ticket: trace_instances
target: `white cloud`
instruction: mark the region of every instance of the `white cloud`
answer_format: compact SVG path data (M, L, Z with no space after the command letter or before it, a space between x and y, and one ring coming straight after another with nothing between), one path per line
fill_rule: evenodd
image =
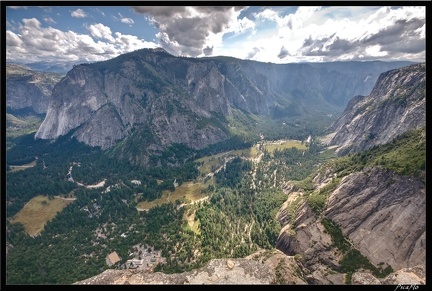
M42 61L61 62L68 62L72 61L76 63L100 61L110 59L122 54L135 50L143 48L154 48L158 46L152 42L147 42L135 36L122 34L118 32L112 33L110 28L100 23L88 26L88 29L91 35L81 34L71 31L63 31L50 27L46 28L41 26L41 23L35 18L23 19L17 33L7 30L6 33L6 60L13 62L22 62L26 63ZM96 42L91 36L96 37Z
M82 9L78 8L78 9L72 12L71 11L71 16L75 18L83 18L87 17L87 15Z
M23 43L19 35L16 34L11 31L7 30L6 33L7 45L11 47L20 47Z
M129 24L134 24L134 21L130 18L122 18L121 21L122 23Z
M252 25L245 19L236 24L238 16L242 7L209 6L136 6L132 8L137 12L150 15L149 22L158 28L159 32L156 35L164 49L175 55L183 55L195 57L208 54L211 50L208 48L215 48L221 45L222 37L224 33L236 30L239 32L249 29Z
M112 33L110 28L100 23L96 23L98 24L93 24L91 25L87 28L92 36L101 39L106 39L111 42L114 42L114 38L112 37Z
M136 12L145 13L145 18L159 30L153 42L147 42L133 35L125 35L101 23L87 25L88 35L51 28L44 28L36 18L23 19L21 25L10 21L6 22L6 36L7 58L17 59L26 57L36 59L58 59L95 61L110 58L122 53L146 47L157 47L156 42L172 54L198 57L213 55L224 55L267 62L282 63L304 61L328 61L358 59L402 59L411 57L421 61L425 56L425 21L426 11L425 6L380 7L368 6L300 7L289 14L281 14L288 9L266 8L257 14L248 14L244 7L202 6L191 7L183 6L142 6L133 8ZM114 20L130 25L135 24L134 20L117 13L117 17L113 16ZM87 16L81 8L70 13L74 18ZM49 17L42 18L44 23L53 24L54 20ZM105 13L94 8L92 12Z
M25 6L7 6L8 8L17 10L18 9L26 9L29 7Z
M301 7L293 13L280 17L276 11L268 8L259 13L255 14L256 20L266 20L267 25L272 22L278 27L276 31L263 32L257 31L256 35L247 39L245 43L240 43L239 47L244 48L243 57L251 56L255 60L275 62L320 61L327 61L357 59L361 56L366 59L374 59L384 57L396 59L408 54L420 56L425 54L425 46L421 41L425 35L425 7L412 7L406 6L398 8L382 7L356 7ZM225 50L225 54L241 54L238 47ZM252 48L259 48L258 52L250 54Z
M131 35L126 35L119 33L121 32L116 32L115 35L116 36L115 40L115 44L119 49L120 51L129 52L127 51L132 51L143 48L155 48L159 46L156 43L144 41L135 36Z
M55 24L56 22L50 17L45 17L44 20L46 23Z
M365 48L365 53L366 51L367 55L375 57L379 57L386 56L387 54L387 52L383 51L381 51L381 47L378 45L373 45Z

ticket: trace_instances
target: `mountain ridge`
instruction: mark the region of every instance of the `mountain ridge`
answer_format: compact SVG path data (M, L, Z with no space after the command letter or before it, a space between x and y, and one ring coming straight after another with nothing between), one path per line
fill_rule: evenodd
M143 165L148 164L150 156L159 154L174 144L182 144L192 149L199 150L237 135L230 123L230 119L236 119L241 114L250 120L251 126L239 130L258 137L257 127L251 124L255 118L270 120L316 114L324 116L338 111L346 96L353 96L348 92L367 91L373 84L364 76L378 76L378 70L362 73L360 78L355 70L349 74L332 72L332 87L326 91L322 90L329 77L327 69L317 69L307 64L292 64L280 65L261 63L230 58L198 59L173 56L161 50L143 49L106 61L75 66L53 89L53 94L45 119L35 135L36 139L54 139L74 130L74 138L88 145L100 147L104 150L116 148L115 154ZM128 152L127 148L136 143L145 143L146 147L136 152ZM402 64L397 62L388 64L378 63L385 67L397 67ZM354 77L357 85L341 87L337 84L351 84ZM370 63L370 67L375 67L377 63Z
M345 110L339 118L332 126L331 130L336 132L329 144L330 145L338 145L337 153L341 155L367 149L375 145L387 143L400 134L410 129L422 127L426 122L426 64L422 63L404 67L399 69L390 70L381 74L369 96L357 96L350 101Z

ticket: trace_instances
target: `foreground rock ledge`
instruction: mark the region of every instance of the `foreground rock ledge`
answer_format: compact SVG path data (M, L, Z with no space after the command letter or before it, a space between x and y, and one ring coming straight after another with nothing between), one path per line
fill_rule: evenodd
M245 259L237 259L233 260L227 259L217 259L209 262L209 264L200 269L182 273L174 274L165 274L160 272L152 273L148 273L130 270L113 270L109 269L98 275L88 279L74 283L76 285L131 284L141 285L142 284L177 284L181 285L186 284L274 284L275 280L274 273L264 264L256 261Z

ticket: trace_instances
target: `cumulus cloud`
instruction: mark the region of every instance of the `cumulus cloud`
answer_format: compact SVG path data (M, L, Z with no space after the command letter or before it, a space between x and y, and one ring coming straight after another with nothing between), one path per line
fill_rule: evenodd
M408 7L404 7L394 10L386 7L377 11L368 18L357 23L344 23L349 27L357 24L357 30L351 30L352 34L350 37L340 34L338 30L333 29L334 33L322 36L312 33L304 40L303 45L299 51L302 55L309 56L320 56L327 60L333 60L343 55L351 55L353 59L358 58L375 59L384 56L389 56L394 58L398 58L405 53L412 54L420 54L425 52L425 41L423 33L425 22L425 15L421 13L414 13L413 9ZM399 13L404 9L406 13Z
M130 26L135 23L133 19L125 17L120 13L118 13L119 17L113 16L113 19L117 21L120 21L122 23L129 24L129 26Z
M82 9L78 8L77 10L71 12L71 16L75 18L83 18L87 17L87 15Z
M7 45L10 47L20 47L23 43L20 37L16 34L11 31L7 30L6 33Z
M110 28L100 23L96 23L98 24L93 24L91 25L87 28L92 36L99 39L105 39L109 41L110 42L114 42L114 38L112 37L112 33Z
M80 34L72 31L63 31L50 27L42 27L40 21L35 18L22 19L22 23L18 28L16 33L10 30L6 30L6 57L8 61L29 63L30 62L46 61L59 62L73 62L78 63L99 61L109 59L124 53L143 48L154 48L158 46L155 43L147 42L132 35L126 35L116 32L113 34L110 28L100 23L91 25L87 27L91 35Z
M425 53L425 7L419 6L384 7L301 7L288 14L281 14L279 10L273 7L264 9L254 14L255 19L275 24L278 30L270 34L262 35L256 39L251 38L248 43L249 47L261 46L260 58L264 61L278 62L317 61L354 60L358 59L369 60L382 58L384 56L389 59L399 59L403 58L424 59Z
M210 51L208 48L219 45L223 34L232 31L241 31L254 26L244 18L238 23L237 17L243 7L215 6L199 6L195 7L181 6L134 6L133 8L136 12L150 15L150 20L159 30L157 36L163 48L175 55L185 55L195 57L203 54L207 55Z
M271 10L271 8L266 9L261 12L255 14L255 17L259 19L264 19L276 22L279 27L287 27L290 29L300 29L304 26L306 21L312 17L315 12L321 9L321 7L303 6L305 7L298 7L295 13L288 14L282 17L275 11Z
M123 34L114 30L114 26L109 27L101 23L92 23L84 24L88 35L46 27L55 23L53 19L47 16L42 16L38 19L32 18L6 22L6 52L8 60L61 60L83 62L104 60L136 49L160 46L173 55L184 55L193 57L223 55L277 63L316 61L394 59L424 60L426 43L425 6L376 7L372 6L298 7L287 6L269 7L189 6L134 6L133 10L139 13L157 29L155 42L147 42L136 36ZM70 11L72 18L88 17L90 12L105 13L97 8L88 8L87 13L81 9ZM126 28L121 22L130 26L137 22L118 13L112 19L119 22L119 29Z

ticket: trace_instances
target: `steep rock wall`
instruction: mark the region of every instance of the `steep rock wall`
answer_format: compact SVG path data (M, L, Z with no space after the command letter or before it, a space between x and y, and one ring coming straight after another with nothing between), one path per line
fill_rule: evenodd
M331 129L335 134L329 144L338 146L336 152L340 155L356 152L370 148L375 145L384 144L390 141L394 138L402 133L415 128L419 128L425 126L426 122L426 65L423 63L392 70L384 73L380 75L373 90L369 96L357 96L350 101L340 118L333 124Z

